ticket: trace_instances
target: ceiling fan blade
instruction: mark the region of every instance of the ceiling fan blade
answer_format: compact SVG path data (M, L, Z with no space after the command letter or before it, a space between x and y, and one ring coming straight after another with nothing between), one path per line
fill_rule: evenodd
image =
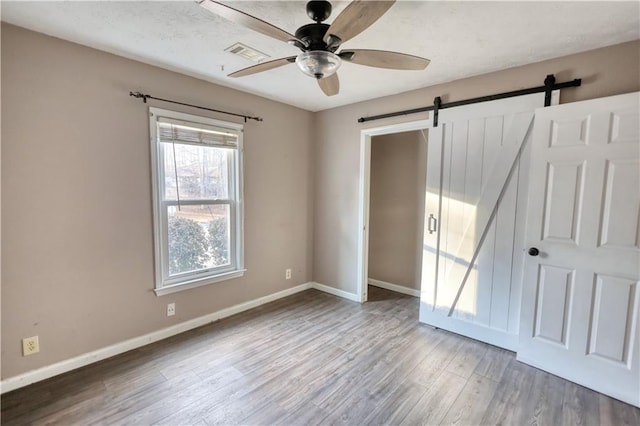
M288 57L265 62L242 69L232 73L227 76L231 77L240 77L249 75L265 71L295 62L296 56L291 56L293 57Z
M270 37L286 42L293 40L299 40L293 35L267 22L236 9L216 1L210 0L202 0L199 4L206 9L215 14L223 17L230 21Z
M357 64L381 68L404 70L423 70L429 65L430 60L420 57L396 52L376 50L360 49L351 49L340 52L339 55L343 60Z
M324 93L328 96L333 96L339 94L339 79L337 73L331 74L331 76L317 80L320 87Z
M344 42L356 36L366 29L380 18L396 1L374 1L354 0L338 15L325 34L324 41L334 46ZM340 41L330 40L332 35L338 37Z

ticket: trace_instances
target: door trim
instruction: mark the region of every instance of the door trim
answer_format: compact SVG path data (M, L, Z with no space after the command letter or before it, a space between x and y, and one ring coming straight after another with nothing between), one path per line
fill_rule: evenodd
M419 130L428 130L432 128L432 121L427 117L426 119L377 127L361 129L360 146L359 194L358 219L357 273L357 298L362 303L367 302L368 268L369 217L370 191L371 146L371 137L376 136Z

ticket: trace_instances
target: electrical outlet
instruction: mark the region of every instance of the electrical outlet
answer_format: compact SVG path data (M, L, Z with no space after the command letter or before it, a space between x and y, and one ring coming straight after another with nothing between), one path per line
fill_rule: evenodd
M285 274L285 278L288 280L292 278L292 270L290 269L286 269Z
M39 341L38 336L32 336L34 337L24 338L22 341L23 352L23 356L31 355L39 352Z
M167 316L174 316L175 314L175 303L169 303L167 306Z

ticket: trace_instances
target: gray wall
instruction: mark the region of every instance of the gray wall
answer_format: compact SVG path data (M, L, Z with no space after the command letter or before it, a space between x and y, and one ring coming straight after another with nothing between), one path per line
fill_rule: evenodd
M320 112L315 116L317 135L314 145L315 182L313 273L314 281L353 293L357 293L357 260L360 151L360 133L362 129L428 118L426 113L362 123L356 122L359 117L385 113L428 105L432 102L435 96L442 96L444 102L453 101L540 85L547 74L554 73L559 82L583 77L583 87L563 90L561 94L561 103L579 101L640 90L640 40L618 45L483 75Z
M426 132L412 131L372 137L371 152L370 204L368 278L374 279L415 289L420 289L421 266L419 256L421 252L425 187L426 157Z
M2 375L3 379L310 281L312 254L312 167L313 113L5 24L3 23L2 28L2 322ZM128 96L129 90L137 90L157 96L265 117L262 123L250 122L245 125L245 262L247 271L244 277L160 297L154 294L153 245L149 142L148 105ZM21 356L21 338L40 335L40 353L27 357ZM152 101L151 105L194 113L192 110ZM166 317L166 304L176 302L176 316ZM285 268L293 269L293 279L285 281ZM216 119L231 120L227 116L206 114Z

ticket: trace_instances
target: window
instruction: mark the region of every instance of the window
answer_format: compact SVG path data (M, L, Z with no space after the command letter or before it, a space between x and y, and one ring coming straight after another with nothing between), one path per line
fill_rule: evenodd
M156 293L160 295L236 277L243 276L242 199L242 125L234 124L150 107L150 120L153 187Z

